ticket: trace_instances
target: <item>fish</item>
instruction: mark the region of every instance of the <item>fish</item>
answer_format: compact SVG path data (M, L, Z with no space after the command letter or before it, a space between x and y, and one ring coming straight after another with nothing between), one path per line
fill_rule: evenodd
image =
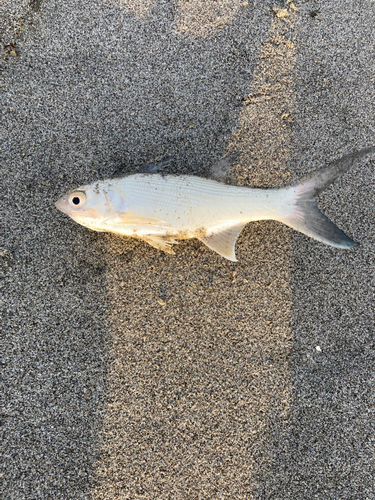
M369 147L340 158L296 184L275 189L228 185L215 180L187 175L163 175L156 173L139 173L118 178L95 182L75 189L62 196L55 204L56 208L80 224L94 231L103 231L140 239L157 249L173 255L175 246L182 240L196 238L223 257L231 261L237 261L235 252L236 240L243 229L250 221L267 220L276 220L314 239L336 248L351 249L358 245L319 210L315 198L334 181L367 155L375 152L375 147Z

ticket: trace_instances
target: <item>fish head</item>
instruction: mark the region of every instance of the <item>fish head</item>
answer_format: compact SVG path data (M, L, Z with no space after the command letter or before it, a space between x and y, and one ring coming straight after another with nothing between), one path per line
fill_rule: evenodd
M91 227L100 226L101 221L111 216L118 208L116 205L117 197L107 186L100 183L96 183L92 185L80 187L67 193L58 199L55 203L56 208L70 217L77 222L87 227Z

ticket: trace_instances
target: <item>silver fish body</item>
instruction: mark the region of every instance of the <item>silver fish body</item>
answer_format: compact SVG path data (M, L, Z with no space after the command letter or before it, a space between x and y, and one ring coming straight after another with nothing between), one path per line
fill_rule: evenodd
M359 159L375 150L375 148L367 148L335 162L327 168L301 183L288 188L274 189L257 189L227 185L212 180L191 176L179 176L152 174L138 174L116 179L103 181L79 188L66 194L56 202L56 207L80 224L97 231L107 231L144 240L152 246L173 254L173 246L183 239L198 238L210 248L229 260L235 261L235 243L240 232L248 222L268 219L277 220L327 244L341 248L350 248L357 245L321 213L316 205L314 197Z

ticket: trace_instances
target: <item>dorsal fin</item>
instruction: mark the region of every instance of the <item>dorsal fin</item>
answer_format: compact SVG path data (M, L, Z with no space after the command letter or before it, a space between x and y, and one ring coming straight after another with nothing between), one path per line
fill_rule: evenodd
M149 163L139 169L139 173L148 173L152 174L157 173L162 173L164 169L171 165L174 161L173 157L167 156L160 161L152 162Z
M240 233L246 224L247 223L240 223L227 227L218 229L208 230L205 236L197 238L204 243L208 247L220 255L229 260L236 262L235 247L236 241Z
M240 152L232 152L227 154L218 160L211 166L210 173L210 177L215 180L219 182L225 183L229 172L230 172L232 165L236 159L240 156Z

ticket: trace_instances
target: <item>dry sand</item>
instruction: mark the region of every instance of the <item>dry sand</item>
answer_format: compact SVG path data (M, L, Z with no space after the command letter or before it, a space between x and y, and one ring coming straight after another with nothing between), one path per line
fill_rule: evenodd
M88 231L56 211L54 200L75 185L140 170L145 164L169 157L166 172L212 176L218 160L228 154L236 158L226 177L229 182L255 186L281 185L297 179L344 154L375 143L375 3L338 0L295 2L267 1L67 0L2 1L0 27L5 47L0 69L1 147L0 210L2 400L1 419L1 499L148 499L374 499L374 374L374 242L375 159L369 157L320 197L320 208L362 246L346 252L324 246L275 222L249 224L237 243L238 264L227 262L194 240L179 245L176 256L165 255L138 241Z

